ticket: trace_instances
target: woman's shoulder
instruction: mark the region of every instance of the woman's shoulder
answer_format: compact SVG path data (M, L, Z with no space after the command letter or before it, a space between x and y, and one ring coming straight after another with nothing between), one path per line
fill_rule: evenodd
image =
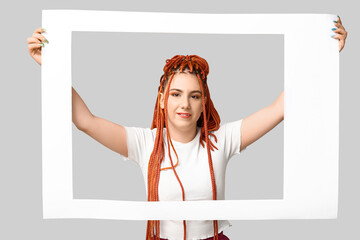
M128 126L124 126L124 127L126 130L127 134L132 135L137 138L150 139L155 139L157 131L157 128L154 128L152 129L148 127L140 127Z
M240 153L241 135L241 129L242 119L238 119L240 120L230 121L220 124L219 130L215 131L214 132L215 137L216 135L218 146L223 149L224 152L228 159L235 155Z
M239 120L223 122L224 123L220 123L220 125L218 129L214 131L211 131L211 133L215 135L219 142L220 141L226 141L227 138L231 138L236 135L239 135L240 133L241 126L242 122L242 119L239 119Z
M215 134L216 133L220 133L226 131L228 129L230 129L236 127L241 126L242 122L243 119L239 119L239 120L228 121L226 122L220 123L220 125L218 129L214 131L210 131Z

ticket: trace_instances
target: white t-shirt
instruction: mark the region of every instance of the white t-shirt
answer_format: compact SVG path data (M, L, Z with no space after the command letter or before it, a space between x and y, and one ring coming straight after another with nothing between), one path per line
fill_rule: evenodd
M172 140L175 149L179 158L178 166L175 169L184 188L186 201L197 200L213 200L213 194L208 159L207 148L202 147L200 140L201 128L197 126L197 134L193 140L187 143L183 143ZM225 175L227 163L231 157L240 153L242 119L237 121L221 124L218 130L212 132L217 138L217 143L211 135L212 143L219 149L211 152L214 171L217 189L217 200L225 200ZM123 156L125 160L132 160L138 163L142 171L147 193L147 178L148 164L155 142L157 129L130 127L125 127L127 135L128 158ZM182 191L179 183L172 169L169 169L160 171L159 190L159 201L182 201ZM213 236L213 220L187 220L186 225L187 239L203 239ZM171 240L180 239L182 240L184 235L183 220L160 220L160 237ZM171 167L166 138L166 128L164 128L164 143L166 154L160 168ZM218 220L218 233L231 226L230 222L226 220ZM170 145L172 159L175 166L177 158Z

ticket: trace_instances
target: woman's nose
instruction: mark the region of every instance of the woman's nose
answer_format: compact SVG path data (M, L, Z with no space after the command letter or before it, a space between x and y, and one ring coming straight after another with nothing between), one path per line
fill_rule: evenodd
M190 102L188 98L186 97L184 98L183 98L181 103L181 107L185 109L188 108L190 108Z

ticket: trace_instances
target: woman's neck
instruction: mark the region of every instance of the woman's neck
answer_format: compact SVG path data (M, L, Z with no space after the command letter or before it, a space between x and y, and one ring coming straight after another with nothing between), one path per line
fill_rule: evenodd
M171 137L171 139L177 142L183 143L187 143L191 141L196 137L197 131L197 127L196 125L192 127L180 129L173 126L169 123L168 125Z

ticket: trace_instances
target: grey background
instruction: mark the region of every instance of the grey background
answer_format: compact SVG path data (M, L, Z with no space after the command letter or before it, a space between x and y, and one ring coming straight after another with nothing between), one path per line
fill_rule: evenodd
M178 54L196 54L205 58L210 66L208 81L212 100L219 113L222 123L241 119L274 102L283 89L284 81L284 52L283 35L243 35L136 33L74 32L72 38L72 75L73 85L93 114L126 126L151 127L159 82L166 59ZM92 198L146 201L145 187L140 169L136 163L120 161L121 156L98 143L73 125L74 198ZM274 129L229 162L226 181L226 199L282 199L283 173L283 122ZM93 48L100 43L107 43L98 50ZM246 158L246 162L240 161Z
M355 26L358 22L355 1L264 1L142 1L103 1L96 3L61 1L15 1L2 4L1 12L3 57L1 61L1 75L0 100L2 109L1 122L0 180L1 184L1 239L144 239L147 221L130 221L71 219L42 220L41 159L41 95L40 66L28 55L26 38L37 28L41 26L41 9L70 9L169 12L218 13L322 13L339 14L349 34L346 47L340 54L340 149L339 219L323 220L231 221L234 226L225 232L230 239L356 239L360 235L356 228L359 197L357 183L359 182L357 145L359 141L358 84L359 74L354 68L359 48L353 42L359 42L359 33ZM283 60L282 37L278 35L256 36L192 35L125 33L86 33L76 32L73 36L73 85L94 114L123 125L149 127L151 122L157 86L165 60L176 54L197 54L207 59L210 65L209 85L212 96L223 122L236 120L243 118L273 102L283 89ZM121 156L109 150L73 127L74 197L81 198L131 200L145 200L142 176L135 163L123 161ZM283 149L283 123L246 150L243 155L230 161L227 176L226 199L282 199ZM234 76L240 85L226 88L226 82L234 85ZM147 85L140 92L135 90L140 82ZM146 65L139 68L137 63L145 61ZM137 117L123 116L128 112ZM146 80L136 77L146 75Z

